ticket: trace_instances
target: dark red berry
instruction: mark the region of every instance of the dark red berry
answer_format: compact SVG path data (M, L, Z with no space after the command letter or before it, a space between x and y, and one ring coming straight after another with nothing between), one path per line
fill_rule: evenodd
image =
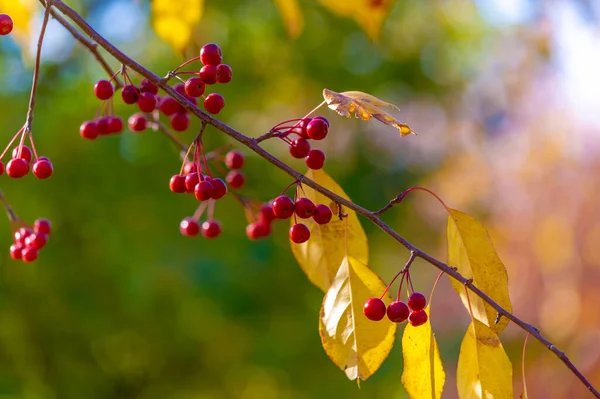
M227 194L227 186L225 182L221 179L219 178L214 178L209 181L212 185L213 189L212 199L218 200L219 199L223 197Z
M313 216L316 208L313 202L309 199L305 197L301 197L303 198L298 198L295 202L294 206L294 210L297 216L301 218L305 219L309 218Z
M0 14L0 35L6 35L10 33L13 29L13 21L12 19L9 15L5 14Z
M290 197L283 195L276 197L272 202L272 206L275 217L279 219L288 219L293 215L294 211L294 203Z
M408 300L408 306L411 310L416 311L424 309L426 306L426 298L422 293L418 292L413 292L410 296Z
M99 137L100 136L102 136L110 134L110 131L108 121L108 117L101 117L96 120L96 124Z
M397 323L405 322L409 316L410 311L408 307L404 302L400 301L394 301L388 306L387 311L387 315L390 321Z
M166 96L168 97L162 97L159 102L159 108L162 113L167 116L170 116L176 113L180 109L180 105L176 102L176 100L171 97Z
M149 80L145 78L141 80L140 85L140 90L143 94L147 92L156 95L158 94L158 86L157 86Z
M190 119L187 113L184 113L178 112L174 114L173 114L170 119L170 124L173 129L174 130L178 132L182 132L186 131L189 127L190 121Z
M212 114L218 114L222 110L225 105L225 100L220 94L216 93L211 93L205 99L203 104L206 111Z
M309 137L306 130L308 125L312 120L312 118L311 117L307 117L302 119L298 125L298 132L299 136L303 138L308 139Z
M301 159L306 157L310 150L310 143L304 138L300 137L293 140L290 146L290 154L295 158Z
M325 159L325 155L323 151L317 149L314 149L310 150L305 160L306 165L311 169L316 170L320 169L323 167Z
M3 162L1 160L0 162L0 175L2 175L3 174L5 170L5 166Z
M93 121L86 121L81 124L80 129L80 136L87 139L93 140L98 136L98 132L96 123Z
M129 84L124 86L121 92L121 97L124 103L129 105L137 103L139 96L140 92L138 88L131 84Z
M47 160L43 159L40 159L33 164L33 174L39 179L44 179L48 178L52 175L53 171L53 167L51 162Z
M363 311L366 317L370 320L375 321L379 321L383 319L386 314L386 306L384 302L379 298L370 298L364 305Z
M313 119L319 119L323 120L326 124L328 128L330 127L330 123L329 123L328 119L323 116L317 116Z
M231 170L226 176L226 181L229 186L233 189L239 189L243 187L245 183L245 177L243 173L237 170Z
M225 84L230 82L232 78L232 70L230 66L226 64L219 64L217 67L217 79L218 83Z
M211 65L218 66L222 61L223 56L220 47L216 44L210 43L205 45L201 48L200 55L200 59L203 65Z
M271 228L270 224L262 220L247 225L246 230L246 234L249 239L253 240L257 240L261 238L267 237L271 232Z
M33 225L33 231L36 233L43 233L49 235L51 231L51 222L48 220L44 218L40 218L36 220L35 221Z
M172 88L176 91L183 96L186 96L185 87L186 86L182 83L178 83Z
M330 222L332 218L332 212L330 208L326 205L322 204L318 204L315 208L313 218L314 221L319 224L326 224Z
M8 163L6 167L6 171L8 176L12 178L21 178L29 173L29 164L25 159L21 158L17 158L15 159L11 159Z
M142 92L139 97L137 103L139 109L143 112L150 113L156 109L158 103L156 95L150 92Z
M228 169L240 169L243 167L245 159L243 154L241 152L233 150L227 153L224 161Z
M47 234L41 233L35 233L26 237L25 242L26 249L27 248L33 248L38 250L42 248L47 244L48 238Z
M199 181L199 182L195 187L194 191L196 198L200 201L205 201L211 199L213 194L213 189L212 184L207 180L203 180L205 181Z
M189 217L187 217L180 222L180 231L182 235L188 236L193 237L191 236L196 236L198 235L200 231L200 227L197 221L196 221Z
M31 262L35 261L38 257L38 250L32 247L25 247L22 251L22 260L26 262Z
M114 92L114 89L112 85L109 81L105 80L100 80L95 84L94 88L94 92L96 97L101 100L107 100L111 98Z
M306 242L310 237L310 232L309 228L305 225L301 223L296 223L290 228L289 233L290 238L294 243L299 244Z
M132 115L131 115L128 120L128 126L131 131L136 132L141 132L145 130L147 126L147 121L144 115L140 113L136 113Z
M200 181L200 176L197 172L193 172L188 174L185 178L185 183L186 191L189 193L194 192L196 186Z
M419 310L417 311L412 311L409 316L408 319L409 323L413 326L420 326L426 323L428 319L427 313L423 310Z
M19 244L12 244L10 247L10 255L12 259L16 260L20 260L22 259L22 255L23 245Z
M20 147L19 146L15 147L12 152L12 157L13 159L17 158L21 158L26 160L28 163L31 162L32 156L32 152L31 150L28 146L24 145ZM19 154L19 150L20 148L20 152Z
M199 77L205 84L210 85L217 83L218 77L218 73L217 66L209 65L205 65L200 69L199 73Z
M316 140L320 140L324 139L327 135L328 131L328 124L323 118L315 117L307 126L306 131L308 136L312 139Z
M203 236L207 238L214 238L220 235L221 231L221 227L219 223L213 220L209 220L211 221L206 221L202 223L201 230Z
M175 175L171 177L169 184L170 190L175 193L185 193L186 191L186 187L185 183L186 177L182 175Z
M260 220L261 220L267 223L271 223L272 221L276 219L276 217L273 211L273 207L269 204L266 204L261 207L260 214Z
M14 240L15 242L24 246L25 244L25 240L29 235L34 234L32 230L28 228L22 227L14 234Z
M122 132L124 125L123 120L119 117L115 116L112 116L108 117L108 124L109 132L114 134Z
M186 81L185 86L185 91L188 96L195 97L199 97L203 95L205 91L205 82L201 78L197 77L191 77Z

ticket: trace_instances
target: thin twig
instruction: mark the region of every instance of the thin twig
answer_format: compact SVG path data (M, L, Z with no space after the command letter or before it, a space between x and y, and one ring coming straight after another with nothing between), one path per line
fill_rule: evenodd
M596 398L600 398L600 394L577 368L573 364L566 355L540 333L538 329L510 313L453 268L445 263L440 261L414 246L385 223L379 217L380 211L372 212L336 194L296 171L280 160L259 146L257 140L244 135L236 130L202 111L188 100L165 83L164 79L153 73L127 56L100 35L76 12L60 0L54 0L54 6L73 22L95 42L122 63L157 85L173 98L181 105L202 121L213 126L217 129L244 145L275 166L289 175L295 180L310 187L337 203L342 205L368 219L396 241L419 257L458 281L492 307L500 314L513 322L541 342L563 362Z

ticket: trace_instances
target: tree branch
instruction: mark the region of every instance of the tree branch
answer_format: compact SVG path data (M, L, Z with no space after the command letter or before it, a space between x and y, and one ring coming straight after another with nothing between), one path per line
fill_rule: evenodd
M538 329L520 319L502 307L473 284L471 280L464 277L452 267L432 257L409 242L380 219L379 215L396 203L394 200L380 211L372 212L336 194L301 174L259 146L259 140L244 135L233 128L205 113L168 85L165 80L131 59L96 32L80 15L60 0L54 0L53 6L66 16L82 30L86 35L120 62L157 85L191 113L202 121L213 126L256 153L275 166L289 175L295 180L312 188L338 204L342 205L368 219L392 238L410 251L415 257L419 257L461 283L467 288L496 310L498 314L507 318L541 342L563 362L596 398L600 398L600 393L574 365L566 355L540 333ZM64 23L56 19L68 28L68 23ZM40 0L45 7L45 3Z

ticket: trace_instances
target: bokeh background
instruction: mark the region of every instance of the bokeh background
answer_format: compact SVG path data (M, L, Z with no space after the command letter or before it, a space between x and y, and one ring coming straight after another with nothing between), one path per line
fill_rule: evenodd
M275 4L269 0L223 0L206 2L203 16L185 55L162 42L152 30L148 3L130 0L68 1L113 43L161 76L195 54L202 43L218 41L235 73L232 83L219 89L228 102L220 118L248 135L259 135L280 121L302 116L320 102L322 89L366 91L401 107L398 117L419 134L401 139L395 130L375 122L348 120L324 109L333 126L322 146L328 154L326 169L357 203L374 210L411 185L423 185L437 192L449 205L483 219L508 270L514 313L540 327L596 385L600 385L600 178L600 1L479 0L395 1L375 44L352 19L340 18L314 0L300 0L305 28L296 40L289 39ZM88 142L78 136L79 123L93 117L101 103L92 94L93 82L106 76L92 56L53 21L47 33L34 126L37 150L52 159L56 173L50 180L0 178L4 194L23 221L47 216L55 224L51 242L34 264L14 263L7 254L11 239L8 220L0 234L0 399L93 398L193 399L216 398L403 398L401 337L380 370L359 388L329 361L320 344L317 323L322 293L308 282L289 251L286 223L278 226L270 239L251 243L245 236L245 214L232 197L219 202L216 212L225 232L215 241L180 236L178 222L193 212L196 200L171 194L166 182L180 167L177 150L159 133L124 134ZM0 130L6 144L25 121L35 39L18 44L11 36L0 39ZM444 260L445 212L434 199L418 191L384 217L387 222L416 244ZM444 277L436 292L432 318L447 375L444 398L456 398L455 375L459 346L470 318ZM525 366L530 398L582 398L591 396L554 355L530 339ZM409 254L365 221L371 249L371 266L387 281L401 268ZM290 178L248 153L246 194L262 201L276 196ZM513 363L515 395L521 394L521 352L525 333L511 326L500 336ZM417 288L429 293L437 274L431 266L418 261L413 268ZM290 158L283 143L269 143L265 146L303 171L303 163ZM229 143L223 135L210 128L205 135L209 148ZM134 111L116 101L116 112L125 118ZM33 30L40 26L41 8L34 4ZM181 139L191 142L198 124Z

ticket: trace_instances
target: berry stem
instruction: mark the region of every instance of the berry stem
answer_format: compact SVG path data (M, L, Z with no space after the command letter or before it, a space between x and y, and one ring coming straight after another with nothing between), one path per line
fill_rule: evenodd
M402 274L402 278L401 278L398 290L396 301L400 301L401 297L401 292L404 280L407 274L407 271L403 271Z
M194 213L192 217L193 220L198 221L204 212L207 208L208 204L207 202L202 202Z
M386 288L380 298L384 298L383 297L387 292L399 275L403 274L408 270L415 259L416 259L417 255L415 251L411 251L411 253L405 265L394 277L390 283Z
M4 156L10 149L15 140L18 138L23 131L24 127L21 127L21 128L15 135L11 140L4 150L0 156L0 160L3 159Z
M36 148L34 142L31 132L29 134L29 138L33 153L36 161L37 161L39 157L38 156Z
M168 73L167 75L168 76L164 78L165 83L172 77L176 75L178 70L187 65L195 61L200 60L200 56L198 56L188 60L180 65L176 68Z

